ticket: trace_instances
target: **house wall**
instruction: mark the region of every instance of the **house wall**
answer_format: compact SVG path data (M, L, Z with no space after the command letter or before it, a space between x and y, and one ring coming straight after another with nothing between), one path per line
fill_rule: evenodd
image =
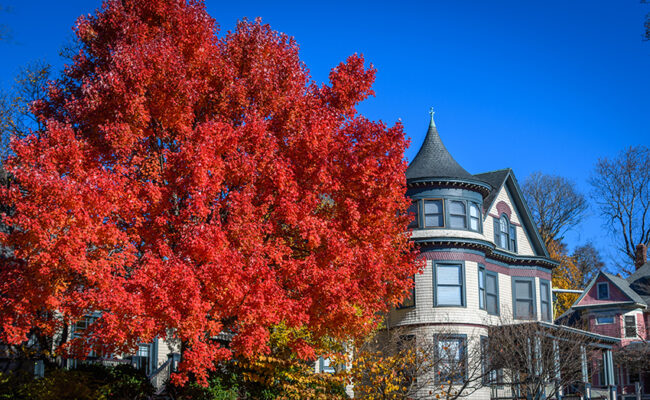
M479 254L460 251L434 251L424 253L427 259L425 269L415 277L415 307L392 310L387 319L389 327L398 326L441 323L451 323L459 325L486 326L513 321L513 308L512 281L513 277L530 277L534 278L536 311L536 320L541 320L541 302L540 279L550 280L551 276L548 270L529 268L514 268L509 271L506 267L492 268L494 264L487 262ZM439 261L445 262L458 261L464 265L464 284L465 306L445 307L434 306L434 281L433 272L434 264ZM498 272L499 316L489 315L486 310L479 309L479 294L478 275L479 261L489 271ZM509 274L503 273L504 268Z

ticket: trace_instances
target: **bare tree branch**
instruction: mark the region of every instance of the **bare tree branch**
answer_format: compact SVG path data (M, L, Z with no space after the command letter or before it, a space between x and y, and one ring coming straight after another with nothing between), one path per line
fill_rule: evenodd
M598 207L607 227L614 236L618 238L617 248L621 254L621 259L617 260L621 268L626 272L631 272L626 266L634 264L635 250L638 244L650 245L650 149L644 146L626 148L614 159L601 158L597 163L591 178L590 183L593 189L591 195Z
M587 202L584 196L575 189L574 183L564 177L544 174L540 172L535 172L526 178L522 186L522 191L531 210L533 218L546 245L554 241L561 241L567 231L582 221L588 208Z

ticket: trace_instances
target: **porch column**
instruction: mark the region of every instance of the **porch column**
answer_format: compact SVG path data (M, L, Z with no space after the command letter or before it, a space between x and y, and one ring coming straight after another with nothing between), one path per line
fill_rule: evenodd
M591 390L590 377L588 371L588 361L586 349L585 345L581 345L581 365L582 379L584 387L584 391L583 398L587 400L591 400Z
M605 385L608 386L610 400L616 400L616 389L615 384L613 362L612 353L611 349L606 349L603 353L603 365L605 381Z
M553 340L554 369L555 380L556 392L556 396L557 400L561 400L563 397L563 388L561 384L561 376L560 359L559 344L557 340Z

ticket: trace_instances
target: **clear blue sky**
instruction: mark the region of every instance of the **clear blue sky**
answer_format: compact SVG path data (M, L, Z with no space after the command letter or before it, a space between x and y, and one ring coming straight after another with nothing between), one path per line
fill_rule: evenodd
M223 32L232 29L238 19L261 17L275 29L295 37L301 47L301 56L318 82L326 80L329 69L354 52L362 53L378 70L375 86L376 96L363 103L359 110L368 117L392 123L400 118L413 142L405 157L413 159L427 128L429 107L435 106L437 124L443 140L458 162L473 174L511 166L520 182L533 171L562 175L574 180L582 192L589 192L587 180L598 157L611 157L627 146L642 144L650 146L648 99L650 92L650 43L642 40L644 18L650 7L634 0L586 1L580 0L518 1L429 1L425 2L365 1L294 2L238 1L222 2L207 0L207 10L219 23ZM0 0L9 11L0 13L0 23L10 26L14 39L0 45L0 85L7 87L19 67L34 59L42 59L60 67L59 48L71 35L71 28L77 16L94 11L101 3L96 0L36 1ZM591 210L591 217L568 236L570 248L591 239L605 255L611 252L611 239L605 232L595 210Z

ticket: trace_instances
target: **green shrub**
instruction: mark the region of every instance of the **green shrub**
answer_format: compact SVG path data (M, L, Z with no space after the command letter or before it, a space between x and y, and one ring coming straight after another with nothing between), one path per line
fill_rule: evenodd
M183 387L179 387L168 384L167 389L170 394L172 394L174 399L181 400L238 400L238 388L236 384L225 384L220 376L213 376L208 379L208 386L204 387L195 382L188 383Z
M92 364L81 364L78 369L74 370L55 369L47 370L45 376L35 380L31 374L20 371L8 373L0 373L0 400L113 400L144 400L154 393L154 390L144 373L128 365L122 365L114 367L108 367Z

